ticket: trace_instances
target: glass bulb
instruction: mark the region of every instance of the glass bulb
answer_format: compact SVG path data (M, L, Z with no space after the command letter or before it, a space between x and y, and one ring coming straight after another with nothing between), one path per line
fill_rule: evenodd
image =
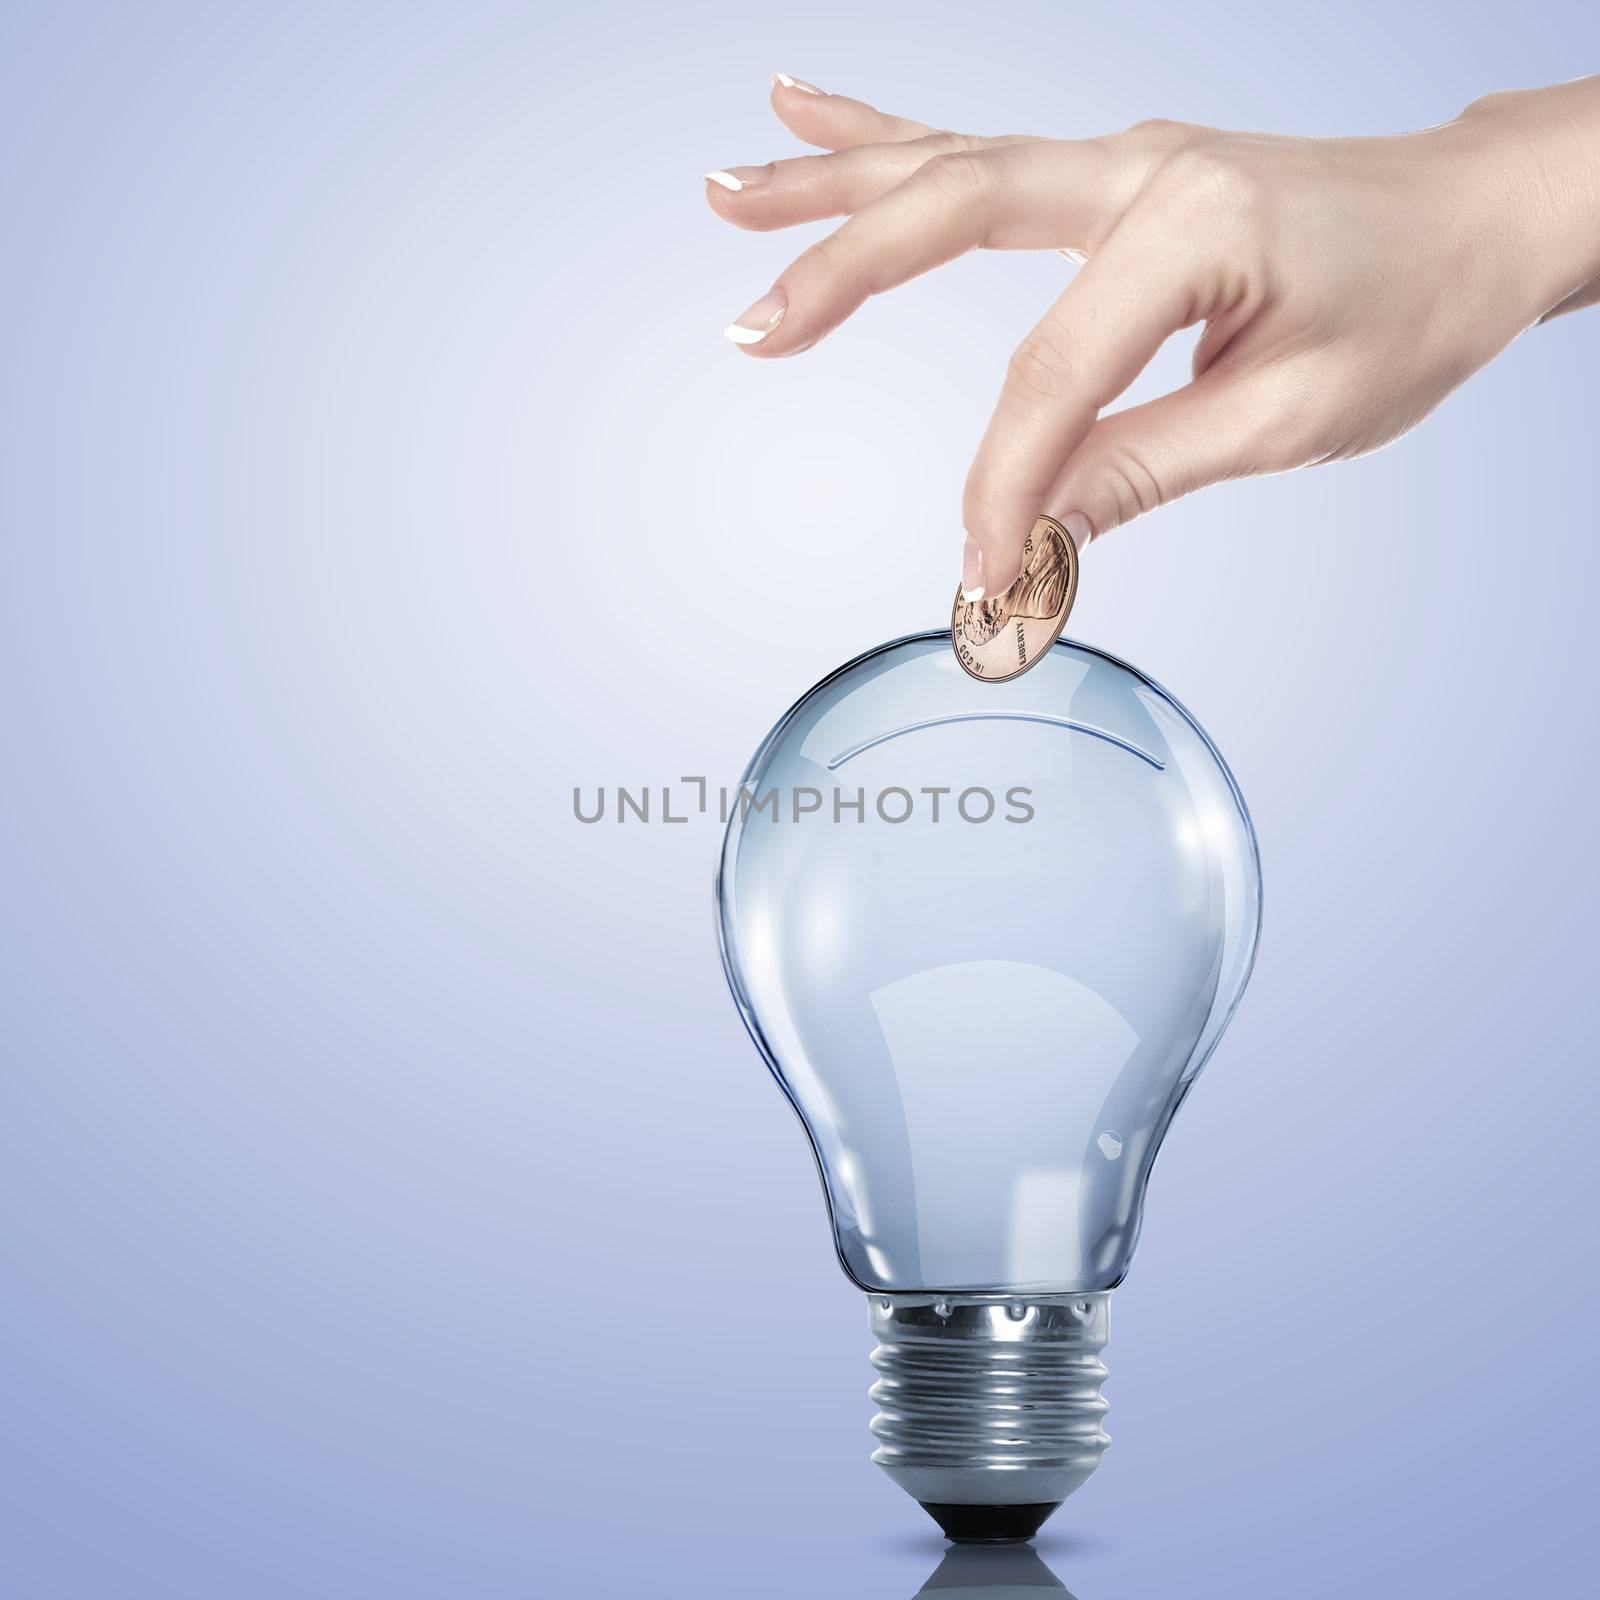
M1024 1538L1093 1470L1108 1439L1099 1428L1107 1294L1124 1276L1138 1236L1147 1178L1172 1115L1227 1024L1250 974L1260 921L1259 863L1253 829L1231 774L1203 731L1171 697L1129 665L1064 640L1023 676L997 685L970 679L940 632L887 644L838 669L784 715L753 757L727 830L718 882L719 930L728 980L750 1033L803 1122L818 1158L843 1269L869 1296L878 1349L878 1461L958 1538Z

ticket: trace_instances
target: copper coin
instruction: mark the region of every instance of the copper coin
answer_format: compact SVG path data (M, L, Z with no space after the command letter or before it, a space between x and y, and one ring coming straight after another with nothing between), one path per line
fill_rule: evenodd
M987 682L1000 682L1019 676L1044 655L1058 638L1075 601L1078 585L1079 559L1076 545L1061 523L1041 514L1026 542L1021 575L1003 595L966 603L957 590L951 621L952 642L957 657L967 674Z

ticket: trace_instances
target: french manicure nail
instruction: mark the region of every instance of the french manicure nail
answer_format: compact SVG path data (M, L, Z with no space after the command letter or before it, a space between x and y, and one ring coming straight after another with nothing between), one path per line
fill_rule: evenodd
M1075 265L1082 266L1087 263L1088 257L1085 252L1071 247L1057 249L1056 253Z
M964 602L972 603L982 600L985 593L982 550L969 535L965 540L963 551L961 597Z
M1093 536L1093 530L1088 518L1083 513L1074 511L1064 515L1060 521L1072 539L1080 555L1090 542Z
M801 92L813 95L822 95L826 92L812 84L783 73L775 73L771 75L774 85L797 90Z
M767 337L780 323L787 309L787 295L781 287L775 287L750 307L725 330L725 336L735 344L743 346L754 345Z
M761 166L742 166L729 169L722 169L705 174L706 180L734 193L759 184L771 176L774 170L771 164Z

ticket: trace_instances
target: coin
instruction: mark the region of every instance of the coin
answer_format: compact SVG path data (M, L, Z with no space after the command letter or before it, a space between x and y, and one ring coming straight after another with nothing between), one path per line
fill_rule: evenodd
M987 682L1003 682L1026 671L1048 651L1060 634L1076 598L1079 566L1078 548L1060 521L1040 514L1025 544L1022 571L1011 587L999 596L967 603L957 591L950 624L955 655L969 675Z

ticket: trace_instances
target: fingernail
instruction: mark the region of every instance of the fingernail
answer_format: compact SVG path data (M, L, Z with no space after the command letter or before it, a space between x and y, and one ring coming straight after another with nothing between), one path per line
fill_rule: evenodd
M1087 517L1082 512L1069 512L1059 520L1072 539L1080 555L1093 537L1092 527Z
M822 95L826 92L812 84L783 73L776 73L771 74L773 85L796 90L813 95Z
M705 174L706 180L734 193L759 184L771 176L774 170L771 164L761 166L742 166L729 169L722 169Z
M982 550L969 535L965 540L963 551L961 596L964 602L973 603L981 600L985 593Z
M750 307L725 330L725 336L737 345L746 346L756 344L768 336L780 323L787 309L787 297L782 287L775 287Z
M1058 249L1056 253L1075 265L1082 266L1087 263L1088 257L1086 253L1080 250L1068 247Z

